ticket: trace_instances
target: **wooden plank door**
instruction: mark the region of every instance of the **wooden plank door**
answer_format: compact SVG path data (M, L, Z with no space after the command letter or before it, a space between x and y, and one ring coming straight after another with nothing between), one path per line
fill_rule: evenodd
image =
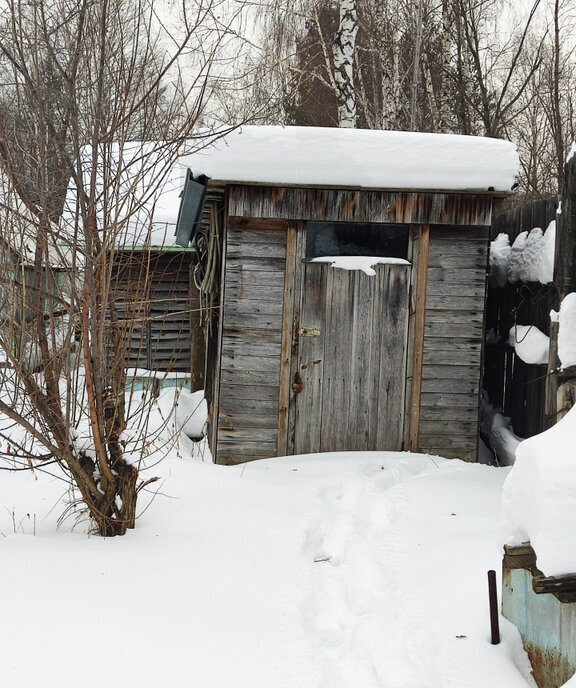
M375 266L376 276L370 276L359 270L350 271L332 268L328 263L305 263L303 267L302 304L299 322L294 325L298 340L293 368L294 415L293 420L294 453L357 450L402 450L410 272L410 265L387 264Z

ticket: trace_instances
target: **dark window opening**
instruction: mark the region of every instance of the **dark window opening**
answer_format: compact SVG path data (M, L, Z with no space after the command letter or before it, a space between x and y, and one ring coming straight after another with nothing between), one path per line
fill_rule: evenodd
M309 222L307 226L307 235L306 258L316 258L326 256L355 256L388 257L407 259L408 255L409 235L409 225L391 224L329 222Z

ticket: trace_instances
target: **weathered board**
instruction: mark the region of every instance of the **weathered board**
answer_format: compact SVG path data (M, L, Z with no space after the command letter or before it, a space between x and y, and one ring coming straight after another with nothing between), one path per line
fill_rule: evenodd
M336 269L324 263L305 263L296 365L294 369L293 382L296 399L295 404L294 453L353 450L398 450L402 448L404 409L406 346L408 315L408 290L410 265L380 265L375 267L376 276L369 276L362 272Z
M230 185L229 190L229 214L236 224L240 218L278 218L293 220L317 220L351 222L403 223L476 226L485 226L491 223L492 199L491 195L412 192L344 190L336 189L242 186Z
M447 228L433 227L430 232L429 265L426 292L426 322L424 336L423 359L418 446L421 451L472 460L477 458L480 380L483 343L485 298L489 228Z

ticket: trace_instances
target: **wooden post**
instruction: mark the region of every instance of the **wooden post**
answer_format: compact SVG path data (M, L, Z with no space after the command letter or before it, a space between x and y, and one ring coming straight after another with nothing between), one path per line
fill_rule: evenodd
M410 410L410 423L409 446L410 451L417 451L419 440L420 403L421 399L423 354L425 319L427 278L429 252L429 241L430 229L429 225L423 225L419 227L415 309L414 320L412 379Z
M282 335L279 389L278 422L277 455L281 456L289 453L288 430L288 421L291 387L292 335L292 327L294 315L294 302L296 263L298 259L296 247L297 241L297 230L295 224L290 224L286 231L286 260L282 325Z
M561 192L562 206L561 214L557 216L557 224L554 271L554 283L558 291L558 306L566 295L576 290L576 156L573 156L566 165L564 186ZM559 393L559 380L556 371L560 363L557 353L558 326L552 325L550 335L550 349L548 369L548 381L546 393L546 409L554 422L560 419L559 414L569 410L558 405ZM564 395L564 402L570 403L568 395ZM563 376L562 383L567 384L566 376Z

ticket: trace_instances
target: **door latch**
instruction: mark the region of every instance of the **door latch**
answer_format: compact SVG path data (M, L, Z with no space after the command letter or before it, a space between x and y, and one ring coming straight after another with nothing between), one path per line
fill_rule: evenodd
M313 337L317 337L321 335L321 330L317 328L311 327L302 327L298 329L299 336Z
M309 337L317 337L321 335L321 331L319 328L311 327L300 327L298 321L294 319L292 330L292 341L297 342L300 336Z

